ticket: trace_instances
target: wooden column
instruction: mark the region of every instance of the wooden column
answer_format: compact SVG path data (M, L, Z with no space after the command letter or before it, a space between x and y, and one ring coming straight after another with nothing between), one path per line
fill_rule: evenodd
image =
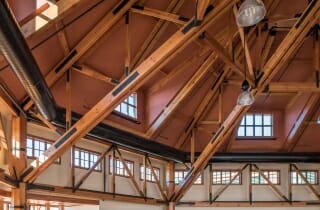
M25 170L27 164L26 161L25 147L26 137L26 118L20 113L18 117L13 117L12 122L12 132L11 136L12 144L12 154L13 156L11 161L12 161L13 170L12 172L14 176L19 177L20 177L21 173Z
M169 206L168 204L167 210L175 210L175 203L173 202L169 202Z
M24 183L20 183L19 186L19 188L16 188L12 189L11 200L11 209L17 210L26 209L26 202L27 198L26 197L26 184Z
M174 191L175 186L174 179L174 163L175 162L171 161L166 165L166 185L167 193L167 197L170 197Z

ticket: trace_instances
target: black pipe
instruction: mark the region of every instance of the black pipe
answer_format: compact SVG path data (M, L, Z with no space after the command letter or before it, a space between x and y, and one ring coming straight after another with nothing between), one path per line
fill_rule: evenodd
M0 49L6 59L10 65L30 97L43 117L50 121L54 120L56 115L55 107L55 103L50 91L45 81L35 60L28 47L26 42L12 13L8 5L5 0L0 0Z

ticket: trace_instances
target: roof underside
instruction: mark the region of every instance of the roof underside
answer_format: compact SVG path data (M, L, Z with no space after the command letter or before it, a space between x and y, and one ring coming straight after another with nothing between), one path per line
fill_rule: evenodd
M201 152L235 106L243 78L243 53L239 31L235 23L232 7L206 29L204 38L197 38L179 50L142 82L137 90L139 102L138 122L125 119L113 113L102 122L166 145L190 151L192 134L195 140L195 151ZM71 111L84 115L101 99L116 87L111 82L101 80L102 76L121 81L125 78L124 71L128 64L132 72L177 31L181 28L182 17L190 19L195 15L195 1L171 0L142 0L135 3L144 7L144 11L151 10L150 15L138 9L129 10L129 24L124 16L77 60L74 68L70 68L71 102ZM249 112L273 113L275 138L260 140L236 140L234 131L219 151L224 152L272 152L283 151L306 152L319 152L320 146L317 141L320 137L317 121L319 114L315 71L319 62L319 53L315 52L318 44L311 31L302 44L274 77L266 90L258 96L254 104L250 107ZM56 5L64 1L76 4L52 24L26 37L27 42L44 76L54 69L68 54L96 26L103 16L114 9L118 1L113 0L105 1L72 1L60 0ZM308 1L298 0L293 4L291 0L264 0L267 9L267 18L258 25L245 30L255 76L264 71L264 66L272 56L299 16L308 5ZM2 82L9 90L17 101L22 104L28 96L9 65L5 60L0 58L0 75ZM22 0L8 0L18 22L34 12L46 1ZM239 69L231 69L224 79L218 82L220 75L229 68L220 55L209 67L203 68L202 64L212 58L212 44L215 40L223 47L230 61L234 60ZM66 76L62 76L50 88L58 106L66 108L69 98L66 89ZM79 67L88 71L100 73L99 79L93 75L89 76L79 71ZM212 96L198 118L201 106L210 92ZM175 15L163 17L172 21L159 19L161 12L168 12ZM217 91L212 94L210 89L218 83ZM65 36L67 46L62 44L61 35ZM254 81L254 76L248 71L249 80ZM299 126L302 131L294 133L295 126ZM293 146L287 147L287 141L294 141ZM41 19L46 19L45 15L39 15ZM307 117L300 117L306 111ZM210 2L215 6L219 1Z

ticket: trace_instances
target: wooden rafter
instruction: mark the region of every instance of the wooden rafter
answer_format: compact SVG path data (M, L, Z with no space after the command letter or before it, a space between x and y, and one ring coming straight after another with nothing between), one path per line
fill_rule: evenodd
M131 8L131 11L135 13L149 16L157 18L178 24L178 25L182 25L186 23L186 21L184 20L179 19L179 15L173 14L168 12L162 11L159 10L146 7L140 7L138 8Z
M46 2L47 3L45 3L41 6L39 7L34 11L25 17L21 20L19 22L20 27L21 27L27 23L28 22L35 18L35 17L39 15L45 11L51 6Z
M287 151L292 151L297 143L299 139L308 125L306 122L314 115L314 113L318 108L320 96L318 93L312 93L308 98L296 120L296 123L294 123L287 136L285 140L283 145L282 150Z
M197 20L201 21L203 18L205 14L206 10L208 7L210 3L210 0L196 0L197 4Z
M9 95L12 95L6 90L8 89L4 86L2 81L0 79L0 103L2 106L7 108L12 115L16 117L19 116L19 112L16 107L14 103L15 103L15 101L13 102L14 99L9 97Z
M244 76L243 70L231 60L231 58L228 54L223 46L221 46L219 42L214 38L207 34L206 34L204 38L204 41L197 41L195 42L201 46L205 46L209 45L210 48L214 50L223 61L234 71L242 76ZM133 11L137 13L148 15L159 18L169 21L173 22L179 25L179 26L185 23L185 21L180 19L182 18L181 17L177 15L166 12L164 12L159 10L147 8L143 7L143 10L134 9ZM218 37L221 37L221 34L224 34L223 39L225 36L226 31L225 33L224 31L221 33L219 33ZM248 80L253 86L253 84L252 80L248 78ZM231 37L234 37L234 33L229 31L232 35Z
M141 46L141 47L132 60L132 67L134 68L144 60L149 54L161 36L165 31L168 26L168 22L167 22L163 20L159 20L154 27L144 42ZM166 12L176 13L181 7L183 5L184 1L185 0L172 0L168 6L166 10Z
M152 95L154 93L158 91L163 87L170 81L173 79L186 68L194 63L201 57L205 54L209 52L209 48L202 48L193 55L189 57L186 61L182 62L178 65L165 77L157 82L150 88L148 89L146 94L148 95Z
M309 97L307 101L302 108L302 110L299 114L297 119L286 138L284 142L283 147L282 149L285 150L292 151L298 142L303 133L308 125L306 122L312 118L316 111L318 109L320 96L319 93L312 93ZM320 65L320 42L318 38L318 28L315 32L314 37L314 47L313 52L314 56L313 61L314 70L316 77L318 77ZM313 85L317 88L310 88L313 89L320 89L319 86L318 81L315 82L317 83ZM302 90L296 95L301 95ZM314 86L311 86L309 83L309 88Z
M213 65L217 58L216 52L212 52L207 58L192 77L192 78L189 79L187 83L169 104L165 108L154 122L149 128L146 134L147 137L152 138L157 135L157 134L168 121L172 115L178 108L182 103L191 93L198 84L207 76L211 69L212 64Z
M120 84L104 97L90 110L79 120L62 136L43 154L48 158L44 161L40 161L43 156L40 157L32 163L33 165L27 170L23 180L27 182L35 178L48 167L53 163L56 158L60 156L75 142L85 135L96 125L103 120L106 116L110 114L117 105L120 102L138 88L151 76L155 69L160 67L168 62L170 58L186 46L196 38L208 27L231 7L231 0L228 0L221 2L206 16L201 25L189 28L183 27L183 29L176 32L142 63L124 80ZM191 24L193 20L192 20L187 24Z
M289 92L293 93L300 92L313 92L317 93L320 92L320 88L318 87L317 86L315 82L311 83L312 82L273 82L268 85L267 91L272 93L273 92Z
M77 64L72 66L72 69L80 73L88 76L93 78L104 82L113 86L117 85L119 82L119 81L110 77L105 75L106 74L101 73L98 71L84 64L80 65Z
M226 77L231 73L231 69L228 67L224 67L222 71L219 74L216 79L213 83L214 84L207 93L196 110L188 126L180 136L175 144L175 148L182 148L185 143L192 130L198 123L202 116L204 116L207 111L211 106L214 100L214 99L218 92L222 83L223 83ZM241 49L243 48L237 47L235 51L235 58L238 59L241 55ZM250 41L254 36L254 31L251 31L248 36Z
M275 34L270 33L265 42L264 46L262 50L261 61L261 66L262 68L265 64L267 60L269 55L272 48L272 44L274 43L275 38Z
M108 13L97 23L93 29L89 31L87 35L71 50L68 55L63 58L46 76L45 79L50 88L58 79L62 77L67 70L72 67L73 64L98 40L109 30L112 28L125 13L137 0L130 0L128 1L123 1L126 2L123 6L121 2L117 4L113 10ZM30 99L24 107L24 110L29 110L33 104L33 103Z
M261 78L257 88L252 92L255 99L262 92L274 76L284 65L296 50L303 42L306 35L316 22L320 14L319 15L320 2L313 0L296 23L292 28L276 50L271 58L269 59L264 68L264 74ZM244 107L242 106L236 105L229 115L222 124L218 131L212 138L193 165L185 179L176 189L170 200L175 202L181 199L181 198L190 187L197 176L206 165L212 156L217 150L227 139L226 137L231 133L237 121L239 121L249 108L249 106Z
M26 21L23 21L23 25L22 30L28 38L36 37L40 34L42 34L46 31L47 31L54 25L62 20L67 16L73 12L76 11L83 6L87 2L84 0L63 0L65 1L60 1L55 4L55 8L56 6L57 8L58 13L56 17L48 22L44 26L39 29L33 26L34 27L30 27L28 26L30 25L26 24ZM35 13L31 14L30 15L27 19L27 21L28 22L34 21L35 17L39 15L44 12L50 8L38 8ZM48 1L46 1L49 5L53 4ZM40 10L42 12L39 14ZM31 16L33 16L32 20Z

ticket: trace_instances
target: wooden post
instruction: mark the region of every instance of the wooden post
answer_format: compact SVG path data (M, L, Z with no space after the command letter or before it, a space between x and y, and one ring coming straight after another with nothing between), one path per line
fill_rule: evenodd
M191 145L190 152L190 156L191 158L190 161L192 165L195 159L195 128L193 128L191 135L191 142L190 147Z
M209 203L212 204L212 199L213 191L212 186L213 188L213 182L212 178L213 180L212 174L213 170L212 172L212 164L209 164L209 174L210 172L209 177Z
M106 188L107 174L107 167L106 169L107 165L106 163L107 159L105 155L103 162L103 190L105 193L107 189Z
M25 169L27 164L26 161L25 147L26 141L26 118L20 113L19 117L13 117L12 122L12 133L11 137L12 139L12 143L13 163L13 172L16 177L20 177L20 176Z
M168 204L167 210L175 210L175 203L173 202L169 202L169 206Z
M143 163L144 171L143 170L144 175L143 190L145 197L147 197L147 182L146 177L147 163L147 159L146 154L143 159Z
M249 181L248 179L249 183L249 201L251 205L252 203L252 194L253 196L252 191L252 164L250 164L249 167Z
M26 184L24 183L19 183L19 188L16 188L12 189L11 200L11 209L17 210L26 209L26 199L27 201L26 194Z
M175 162L171 161L167 163L166 168L166 185L167 193L167 197L170 197L174 191L175 186L174 179L174 163Z
M289 164L288 173L288 188L289 200L292 204L293 199L292 201L292 188L291 179L292 173L291 175L292 168L292 164Z
M115 154L115 146L113 146L112 157L112 192L115 197L116 189L116 182L115 177L116 179L115 175L116 171L115 173L116 168L115 163L116 165Z

